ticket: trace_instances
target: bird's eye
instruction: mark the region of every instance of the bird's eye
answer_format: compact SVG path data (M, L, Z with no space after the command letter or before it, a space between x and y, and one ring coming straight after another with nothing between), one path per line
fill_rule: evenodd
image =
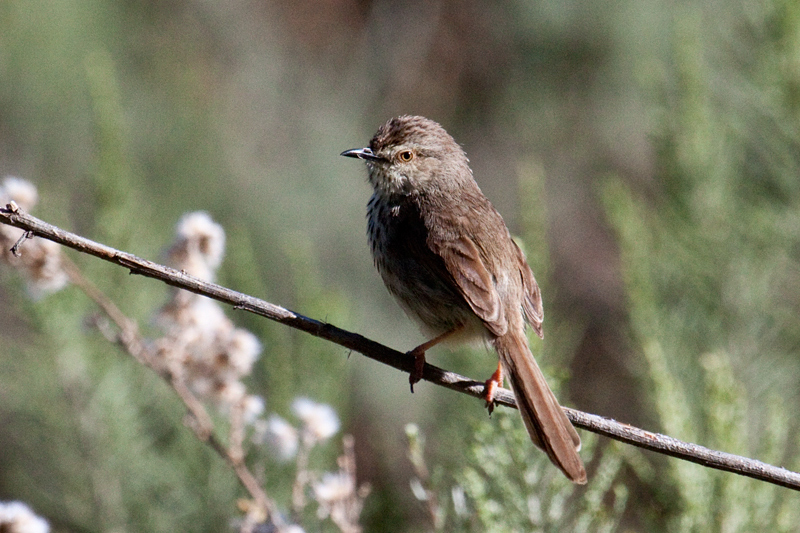
M400 152L397 155L398 160L402 162L408 162L412 160L414 156L413 152L409 150L404 150Z

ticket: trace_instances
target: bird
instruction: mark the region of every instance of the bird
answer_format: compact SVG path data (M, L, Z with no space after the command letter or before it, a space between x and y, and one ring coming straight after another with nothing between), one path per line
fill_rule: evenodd
M499 357L498 368L485 384L485 398L491 413L496 389L507 375L525 426L533 443L573 482L584 485L588 479L579 452L582 441L553 394L531 352L525 332L526 324L542 339L543 310L541 292L524 255L511 236L505 222L475 181L465 151L439 123L421 116L404 115L392 118L380 127L366 147L347 150L340 155L364 160L373 193L367 205L367 232L374 263L386 287L407 314L418 323L430 340L408 352L415 360L409 380L412 386L421 379L427 350L438 343L483 340L493 347Z

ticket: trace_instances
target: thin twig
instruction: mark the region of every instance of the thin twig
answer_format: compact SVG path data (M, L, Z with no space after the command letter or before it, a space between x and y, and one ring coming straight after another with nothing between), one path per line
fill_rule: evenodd
M71 282L83 291L108 317L119 329L116 341L127 353L152 370L169 383L184 403L188 411L186 423L200 441L205 442L232 467L240 482L253 498L255 502L265 513L274 526L280 530L286 526L274 501L269 498L244 462L240 441L228 449L214 436L212 420L202 403L191 391L183 379L181 372L166 365L150 349L139 334L136 322L130 319L118 308L114 302L88 280L74 263L66 257L61 257L61 263Z
M195 278L184 273L137 257L65 231L9 206L0 210L0 222L32 232L36 235L127 268L133 273L160 280L172 286L187 290L251 312L330 341L375 360L407 373L413 370L414 360L404 354L357 334L349 332L323 322L308 318L271 303ZM603 417L565 408L566 414L575 426L642 448L717 469L742 475L800 491L800 474L752 459L709 449L698 445L684 442L665 435L650 432ZM467 378L426 363L423 373L424 380L483 400L484 383ZM513 393L506 389L498 389L495 395L497 404L516 408Z
M423 436L416 425L408 424L405 429L408 442L408 456L415 474L416 478L412 479L412 490L415 496L424 503L432 526L434 531L440 531L442 527L443 516L438 499L437 493L430 488L430 472L425 462L424 451L425 440ZM423 494L418 494L419 490ZM417 485L415 489L414 484Z
M10 251L14 257L21 257L20 249L25 240L32 238L35 235L29 231L25 231L10 249Z
M137 323L130 319L117 307L115 303L87 279L83 275L79 268L67 256L61 256L61 266L67 275L71 283L76 286L88 296L107 316L120 330L115 339L128 354L132 356L138 361L153 370L163 378L169 381L170 377L168 369L155 357L154 358L139 335Z
M343 447L343 454L337 459L340 475L345 475L352 485L352 490L342 503L341 512L331 511L331 518L343 533L361 533L363 529L358 522L363 506L364 500L372 489L369 484L358 485L357 478L355 452L355 439L351 434L345 434L342 439Z
M314 439L310 435L308 429L302 428L300 436L300 440L296 458L296 473L292 488L291 507L293 520L299 522L307 502L305 494L306 488L312 478L311 474L308 469L310 456L310 452L315 443Z

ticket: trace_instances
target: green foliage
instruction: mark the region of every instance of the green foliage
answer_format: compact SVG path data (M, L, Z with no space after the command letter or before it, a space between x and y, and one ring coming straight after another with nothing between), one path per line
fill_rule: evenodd
M348 11L339 36L334 10L322 10L326 32L304 26L315 14L275 3L218 7L213 3L7 0L0 3L0 164L39 185L43 218L155 261L181 212L208 209L229 233L229 253L219 279L230 286L400 347L413 345L413 326L379 306L389 301L371 267L363 234L363 206L369 193L361 175L335 155L367 137L390 112L421 112L460 128L480 181L520 203L523 240L548 304L562 301L551 275L547 223L562 208L536 152L563 149L562 159L600 156L614 161L630 133L629 122L645 123L657 175L650 181L612 176L598 189L620 244L634 345L645 362L652 398L630 400L653 406L663 431L675 437L797 468L800 357L800 5L795 0L604 4L512 2L490 6L491 16L454 17L457 10L420 11L430 25L379 1L359 31L358 13ZM472 400L421 390L409 400L404 376L346 358L343 349L238 312L234 319L259 334L266 349L251 381L252 391L265 393L270 411L283 412L296 394L307 394L350 413L369 477L388 479L370 498L383 503L371 529L416 529L404 506L406 464L400 458L396 426L417 413L430 419L429 442L443 465L432 474L449 528L462 531L596 531L626 526L619 516L648 501L631 491L626 473L649 487L669 523L648 509L643 529L683 531L792 531L800 521L794 492L671 459L644 461L651 456L583 434L592 477L586 489L570 486L529 442L515 413L498 413L488 422ZM169 389L82 324L95 310L72 288L34 304L21 299L14 276L3 272L0 374L0 492L29 502L61 531L218 531L226 529L241 490L226 467L178 423L184 413ZM165 288L89 258L75 257L89 277L147 331L152 311L164 300ZM580 326L549 313L543 367L553 376L571 359ZM265 475L270 493L283 497L291 488L292 470L266 462ZM456 359L456 370L483 378L492 365L483 351ZM455 39L484 18L492 22L476 47ZM443 42L450 46L446 60L427 54ZM568 194L584 195L592 186L574 181ZM477 416L474 441L463 429ZM595 151L580 142L610 145ZM509 184L516 171L523 190Z
M645 210L619 182L613 182L605 189L607 204L621 239L634 327L649 365L655 403L665 433L680 439L775 464L786 464L787 458L793 457L790 464L797 465L797 442L793 437L785 403L775 394L752 394L747 391L762 386L763 373L737 375L735 356L752 358L737 364L747 369L759 368L757 345L752 342L738 344L728 339L741 333L726 328L718 316L727 306L702 301L704 296L725 290L714 286L733 282L711 276L712 270L702 263L687 261L678 266L665 260L664 248L687 253L686 248L670 241L687 239L688 226L681 232L670 231L668 219L655 220L658 210ZM670 523L673 531L750 531L771 528L786 532L788 524L800 521L800 510L785 489L685 462L672 460L668 462L671 473L670 488L660 488L665 498L677 497L680 512ZM753 311L753 306L764 306L748 292L745 299L736 301L729 320L735 325L741 320L768 322L768 317ZM670 289L681 285L696 287L693 293L672 294ZM775 260L774 256L748 258L768 264ZM755 251L742 246L736 256ZM705 338L696 331L703 327L708 333ZM701 241L701 235L692 235L690 240ZM768 291L758 297L770 298ZM736 282L746 281L738 276Z
M182 412L173 394L159 379L100 338L87 337L79 318L87 313L87 302L68 287L31 309L40 339L33 345L17 345L12 367L6 367L2 377L2 404L10 415L5 416L2 435L3 479L16 487L14 497L33 502L55 527L71 531L95 531L119 529L166 532L179 523L203 523L199 530L218 530L229 521L237 489L236 480L224 464L179 424Z
M529 439L514 413L502 413L493 424L485 423L476 428L475 443L471 448L468 465L456 476L476 514L461 525L463 531L485 531L489 532L512 531L614 531L618 525L628 497L627 491L619 477L622 458L615 446L610 446L602 453L589 485L585 490L567 481L541 452L531 446ZM590 457L597 452L598 438L590 437L584 439L583 457Z
M657 408L666 434L723 450L783 465L790 456L797 465L797 440L791 438L788 403L780 415L775 410L778 396L769 392L772 384L796 383L800 362L794 353L800 339L798 273L800 232L797 152L800 142L796 108L785 92L796 82L796 72L784 70L785 77L772 74L766 82L757 76L775 62L775 50L783 50L788 35L768 32L768 27L788 12L778 9L752 21L751 32L766 39L753 45L745 57L747 77L737 80L730 78L729 63L719 63L705 53L708 32L690 15L676 18L675 87L670 95L660 133L660 162L665 176L663 195L650 200L639 198L618 180L610 180L602 191L608 212L619 237L634 331L650 367ZM674 531L723 531L783 530L800 519L785 490L682 462L669 461L681 511L672 523ZM720 87L711 82L718 77L730 80L730 86Z
M735 10L712 26L707 22L718 14L690 9L675 16L672 64L667 69L673 81L659 88L656 142L661 179L648 194L642 194L611 177L601 190L607 212L619 239L634 337L647 361L655 404L664 432L674 437L795 469L799 466L796 421L792 420L798 398L772 391L797 389L800 366L795 350L800 343L800 286L797 282L800 269L800 179L798 108L794 93L798 78L795 53L787 51L796 40L797 5L779 3L750 10L745 22ZM658 486L662 501L674 510L667 529L674 531L792 531L800 521L800 509L793 494L785 489L680 461L668 460L669 481Z
M128 236L134 232L134 207L137 203L133 182L133 172L128 154L127 140L129 136L126 128L119 87L119 81L115 71L116 67L108 51L104 49L97 49L87 54L85 61L86 79L89 89L94 112L95 142L97 149L96 168L94 173L92 203L96 213L96 226L99 231L97 238L102 241L106 240L111 236L125 239L117 245L124 248L129 248ZM139 215L148 214L140 210Z
M593 458L589 485L583 487L572 484L555 468L541 451L532 446L516 412L500 409L488 420L484 419L473 425L467 454L462 463L448 476L439 468L435 468L425 500L427 505L435 501L436 531L520 532L617 531L629 498L629 492L625 485L624 465L633 466L637 461L629 461L635 454L614 443L600 447L598 438L590 434L584 434L582 457ZM412 460L417 464L420 460L413 451L417 438L411 440Z

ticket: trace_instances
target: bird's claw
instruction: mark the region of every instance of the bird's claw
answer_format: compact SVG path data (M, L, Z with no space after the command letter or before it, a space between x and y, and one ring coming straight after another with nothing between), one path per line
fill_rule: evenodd
M414 357L414 367L409 376L410 391L414 394L414 385L418 382L422 380L424 371L425 359L425 352L414 349L407 353Z

